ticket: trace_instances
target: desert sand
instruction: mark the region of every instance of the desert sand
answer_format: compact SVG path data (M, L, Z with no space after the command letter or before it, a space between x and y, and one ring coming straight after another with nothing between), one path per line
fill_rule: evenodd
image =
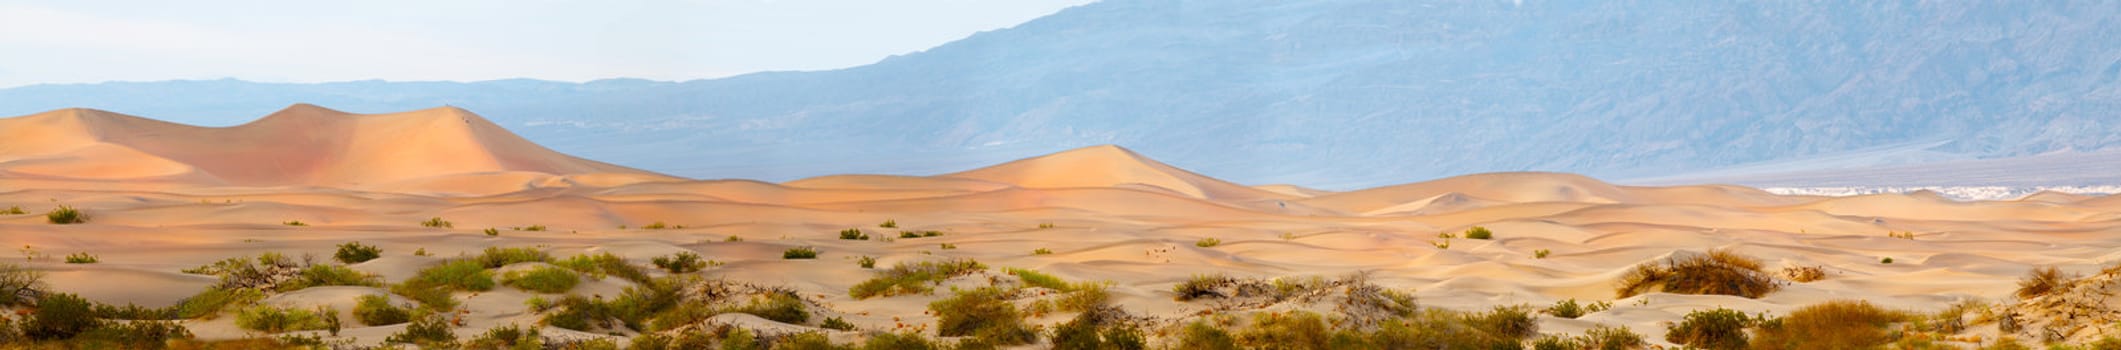
M1612 302L1613 308L1576 318L1538 317L1541 333L1574 334L1599 325L1626 326L1662 346L1666 327L1691 311L1719 307L1772 315L1828 300L1864 300L1901 311L1936 312L1965 299L2012 306L2018 278L2043 265L2086 276L2121 259L2121 198L2043 194L2010 201L1962 202L1924 194L1841 197L1783 196L1738 186L1629 187L1565 173L1480 174L1340 193L1289 185L1245 186L1186 171L1117 146L1095 146L936 176L838 175L775 183L744 180L691 180L572 157L536 145L469 111L451 108L363 116L300 104L248 124L224 128L195 127L95 110L69 109L0 120L0 209L18 205L30 213L0 216L0 244L23 248L0 257L47 273L48 288L109 304L172 305L213 285L216 278L180 271L221 260L270 252L330 258L336 245L354 240L382 248L384 257L349 266L395 284L446 258L477 254L487 247L534 247L557 256L608 251L645 268L651 258L689 251L720 263L699 273L710 278L791 288L815 305L809 324L790 325L741 314L718 315L713 321L788 332L814 328L828 315L856 324L857 332L831 331L835 339L858 339L871 332L922 329L934 336L926 306L950 293L853 299L848 289L877 271L856 266L857 257L875 257L879 268L903 262L972 257L994 269L945 284L971 286L1007 267L1037 269L1071 281L1110 281L1114 304L1155 324L1178 324L1209 314L1316 307L1301 305L1244 306L1210 301L1174 301L1173 286L1202 273L1261 278L1344 275L1367 271L1378 286L1411 292L1424 307L1472 311L1524 303L1540 308L1565 299ZM1638 264L1720 248L1759 258L1768 270L1814 265L1828 272L1823 280L1792 283L1760 298L1654 293L1616 299L1616 280ZM537 293L502 286L486 293L457 292L468 317L453 331L466 338L503 324L536 325L540 316L522 303ZM267 304L352 308L354 297L387 292L375 287L319 287L271 295ZM182 322L203 340L259 336L224 317ZM335 337L373 345L406 326L354 326ZM50 225L43 213L64 204L91 216L86 224ZM1974 326L1959 337L2040 339L2039 327L2005 335L1992 326ZM631 283L610 277L577 286L576 294L614 295ZM2058 330L2077 342L2115 331L2110 323ZM1493 239L1441 238L1475 226L1493 230ZM815 246L817 259L783 260L784 249ZM97 255L98 264L67 264L57 257L80 252ZM841 240L835 233L853 227L881 239ZM898 231L939 231L940 237L892 239ZM546 327L547 336L615 337ZM1044 315L1032 323L1048 325L1068 320L1067 315ZM454 223L447 229L417 223L438 216ZM544 232L509 229L542 224Z

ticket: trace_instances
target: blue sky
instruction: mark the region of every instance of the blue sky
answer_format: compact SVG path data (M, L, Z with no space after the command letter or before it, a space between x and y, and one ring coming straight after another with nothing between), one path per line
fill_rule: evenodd
M466 81L515 78L579 81L618 77L676 80L715 78L760 71L833 69L867 64L892 55L918 51L982 31L1008 27L1092 0L711 0L604 1L497 0L445 1L394 0L333 2L301 1L63 1L27 0L0 4L0 68L0 87L48 83L232 78L277 82L312 82L377 79Z

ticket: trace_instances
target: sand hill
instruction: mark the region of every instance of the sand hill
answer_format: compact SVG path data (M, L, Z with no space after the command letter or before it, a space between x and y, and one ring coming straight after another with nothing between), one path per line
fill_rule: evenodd
M47 273L49 288L108 303L169 306L210 288L218 279L182 271L229 258L274 253L330 257L338 244L356 240L382 248L381 258L348 266L396 284L442 261L501 247L529 248L559 257L610 253L653 276L692 275L761 288L741 291L793 291L812 318L783 322L729 313L700 319L770 333L821 329L827 317L843 319L856 330L829 332L835 340L852 341L891 331L939 336L930 303L951 296L950 287L1007 286L1019 307L1057 300L1063 291L1021 286L1003 267L1033 269L1067 281L1109 281L1110 302L1155 334L1178 334L1174 327L1220 315L1277 314L1298 310L1347 314L1355 296L1384 289L1410 295L1424 307L1467 312L1512 305L1543 307L1565 300L1611 303L1612 307L1573 318L1538 316L1537 332L1574 336L1601 326L1625 326L1661 346L1668 326L1690 312L1719 307L1772 316L1830 300L1860 300L1926 314L1953 308L1969 315L2019 314L2023 325L2072 328L2048 332L2067 342L2084 342L2101 335L2098 323L2054 319L2104 307L2097 315L2121 315L2120 308L2054 303L2092 295L2018 300L2016 280L2038 266L2056 266L2071 274L2097 273L2121 258L2121 199L2046 195L2015 201L1960 202L1922 193L1845 197L1783 196L1736 186L1630 187L1565 173L1480 174L1353 191L1329 192L1288 185L1246 187L1175 167L1117 146L1096 146L938 176L835 175L778 183L743 180L688 181L567 156L534 145L466 111L445 108L393 114L355 115L299 105L252 123L228 128L198 128L79 108L0 121L0 208L23 207L28 214L0 215L0 244L24 247L8 259ZM1762 268L1779 277L1784 268L1819 268L1824 279L1802 282L1780 277L1781 289L1755 298L1656 292L1623 297L1615 291L1620 277L1642 264L1720 249L1758 258ZM535 325L556 339L627 338L649 329L565 329L545 321L560 311L525 310L526 300L563 298L504 285L488 291L456 291L455 333L467 338L504 324ZM895 264L973 258L992 268L930 283L934 292L856 299L850 290ZM1993 317L1935 337L1938 343L1966 347L1994 344L2002 336L2036 340L2046 330L2000 327ZM338 286L271 293L266 305L350 305L355 296L388 292L388 288ZM1228 275L1227 297L1178 301L1173 287L1207 274ZM1257 296L1273 278L1335 277L1368 272L1362 283L1281 284L1310 298ZM225 316L182 321L203 339L231 339L262 335L235 325ZM586 275L568 294L615 297L641 281ZM716 262L678 275L650 267L649 261L682 251ZM353 325L337 338L372 345L405 325ZM83 224L55 225L41 213L61 205L79 208L90 218ZM1025 319L1050 328L1075 314L1048 310ZM97 264L69 264L56 257L78 253L97 255ZM804 246L819 252L815 259L786 259L783 254ZM1489 229L1494 237L1476 240L1466 233L1473 225ZM514 271L544 265L527 261L499 268ZM450 222L447 227L422 226L432 218ZM850 230L868 239L841 239Z

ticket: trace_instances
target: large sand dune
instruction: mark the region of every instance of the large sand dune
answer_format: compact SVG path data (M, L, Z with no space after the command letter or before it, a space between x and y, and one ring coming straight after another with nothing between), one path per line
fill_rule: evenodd
M643 265L651 258L689 250L722 263L703 274L733 281L787 286L866 331L936 322L923 308L943 294L851 299L847 289L875 272L855 266L856 257L875 257L879 266L949 257L974 258L991 266L1033 268L1072 280L1111 281L1118 305L1162 324L1176 324L1228 305L1172 301L1171 286L1197 274L1220 273L1243 277L1336 276L1367 270L1384 287L1413 291L1424 306L1464 310L1519 304L1545 305L1564 299L1613 301L1614 308L1575 319L1541 318L1542 331L1572 334L1601 324L1627 326L1661 344L1666 323L1697 309L1722 307L1773 314L1828 300L1857 299L1926 313L1969 298L2009 304L2018 277L2041 265L2086 274L2121 259L2121 199L2044 194L2017 201L1959 202L1921 193L1843 197L1785 196L1734 186L1631 187L1568 174L1538 173L1481 174L1355 191L1331 192L1286 185L1247 187L1179 169L1117 146L1096 146L934 177L851 175L819 177L777 184L742 180L692 181L566 156L531 143L467 111L445 108L381 115L354 115L299 104L249 124L225 128L190 127L94 110L72 109L0 120L0 207L21 206L32 214L0 216L0 244L30 249L5 256L49 272L50 287L105 302L168 306L207 287L213 279L178 271L219 260L268 252L329 257L335 244L356 240L384 248L384 258L352 266L396 282L441 259L495 247L536 247L558 255L606 251ZM1656 293L1616 299L1615 280L1639 263L1722 248L1761 258L1768 269L1815 265L1829 272L1825 280L1796 283L1760 298ZM486 327L538 320L520 306L533 293L504 287L492 293L459 293L473 319L456 332L469 336ZM279 294L268 302L344 306L363 290L342 288ZM52 225L40 213L59 205L81 208L92 218L85 224ZM249 334L226 321L186 321L203 337L239 337ZM345 335L372 344L403 325L350 329ZM802 245L822 252L816 260L783 260L782 251ZM64 264L51 257L80 252L99 255L97 264ZM612 296L628 282L609 278L582 286ZM1442 238L1473 226L1492 229L1493 239ZM728 321L767 328L793 326L725 314ZM857 228L879 239L840 240L837 231ZM898 231L935 231L941 236L896 239ZM2068 339L2085 339L2110 329L2078 328ZM2001 332L1991 326L1964 331L1993 340ZM421 227L418 222L439 216L455 227ZM974 275L948 282L969 287L986 280Z

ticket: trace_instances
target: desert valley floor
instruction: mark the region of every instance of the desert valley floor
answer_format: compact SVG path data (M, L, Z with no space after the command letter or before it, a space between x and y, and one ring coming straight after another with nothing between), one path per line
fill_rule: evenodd
M380 248L380 257L344 266L374 276L374 284L265 290L259 305L298 308L329 306L348 320L343 331L322 338L376 346L409 324L364 325L351 314L362 295L388 295L393 304L420 305L397 286L448 260L482 255L490 248L530 248L550 256L491 267L494 278L609 252L655 279L684 274L743 296L793 295L809 316L790 323L742 312L709 312L691 323L734 326L765 337L815 331L843 344L901 331L939 337L939 317L929 306L962 290L1004 285L1027 323L1049 330L1026 347L1051 347L1051 330L1082 312L1053 304L1101 281L1110 303L1146 332L1151 345L1174 346L1184 324L1203 319L1242 328L1254 314L1317 311L1337 327L1361 325L1359 288L1368 285L1408 295L1422 308L1474 312L1528 304L1538 333L1574 336L1601 326L1626 327L1656 346L1673 346L1664 335L1690 312L1721 307L1770 317L1831 300L1858 300L1911 314L1964 316L1964 326L1932 331L1909 321L1893 325L1898 337L1926 337L1938 344L1975 348L1999 341L2086 343L2114 333L2121 302L2098 297L2121 289L2111 268L2121 257L2121 198L2042 193L2011 201L1960 202L1925 193L1841 197L1783 196L1737 186L1628 187L1555 172L1480 174L1342 193L1285 185L1245 186L1186 171L1116 146L1097 146L936 176L838 175L784 182L684 179L566 156L531 143L470 112L450 108L361 116L299 104L249 124L224 128L193 127L93 110L71 109L0 120L0 209L19 206L26 213L0 216L1 260L44 272L44 289L107 304L167 308L226 284L227 278L190 269L270 253L332 266L336 247L352 241ZM526 306L571 295L615 300L640 281L582 272L579 285L559 294L508 286L449 291L451 332L466 340L507 324L537 328L553 341L610 338L623 346L647 329L618 325L566 328L545 320L565 308ZM1655 291L1622 297L1616 287L1639 266L1703 255L1713 250L1756 258L1759 271L1780 287L1757 297ZM907 287L860 299L850 291L896 265L974 259L984 268L947 272L924 293ZM270 336L238 325L235 307L179 322L202 340ZM2052 292L2021 299L2020 279L2050 265L2069 278ZM696 272L674 274L650 263L686 251L711 262ZM1609 306L1568 319L1538 311L1570 299ZM84 223L54 225L45 213L62 206L81 210ZM1200 295L1181 295L1174 286L1220 274ZM1070 282L1062 286L1029 282L1016 268ZM813 259L784 258L803 246L816 251ZM66 255L94 255L95 263L66 263ZM1824 275L1797 279L1812 267Z

